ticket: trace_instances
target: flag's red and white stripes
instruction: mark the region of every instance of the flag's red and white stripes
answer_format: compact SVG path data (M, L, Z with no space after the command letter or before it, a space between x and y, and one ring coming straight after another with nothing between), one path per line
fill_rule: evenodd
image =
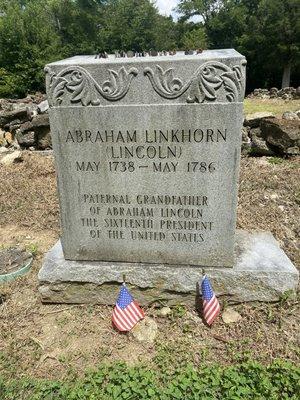
M135 326L137 322L144 318L144 313L143 311L135 301L132 301L127 307L123 309L116 304L112 315L112 320L117 329L121 331L129 331Z
M203 300L203 316L208 325L211 325L220 312L220 305L215 295L213 295L213 296L209 301L205 300Z

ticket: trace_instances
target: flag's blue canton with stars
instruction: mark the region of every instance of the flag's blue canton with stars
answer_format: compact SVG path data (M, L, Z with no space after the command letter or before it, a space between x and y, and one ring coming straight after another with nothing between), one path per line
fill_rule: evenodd
M207 324L211 325L220 312L220 306L218 301L214 293L210 282L206 275L205 274L202 280L201 287L201 288L203 304L203 316Z
M126 287L125 282L121 287L119 295L113 312L112 319L113 323L119 331L129 331L135 326L138 321L144 318L144 313L137 303L133 298L130 293Z

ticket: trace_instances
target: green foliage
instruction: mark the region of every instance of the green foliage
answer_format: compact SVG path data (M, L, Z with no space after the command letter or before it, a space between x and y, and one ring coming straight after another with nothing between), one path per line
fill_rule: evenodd
M248 62L247 83L250 90L256 87L280 86L283 70L287 80L291 69L293 86L298 86L300 77L300 4L298 0L179 0L178 10L181 16L176 23L172 18L160 15L154 1L150 0L0 0L0 97L24 96L29 92L44 90L44 65L52 61L78 54L95 54L102 51L129 50L138 51L154 49L159 50L176 50L207 48L235 48L246 56ZM189 18L198 16L201 22L195 23Z
M0 0L0 97L19 96L25 96L29 91L44 90L44 65L52 61L78 54L93 54L105 50L109 52L122 49L138 51L152 49L175 49L177 45L177 33L172 18L161 16L155 6L148 0L19 0Z
M171 400L179 399L192 400L196 399L211 400L221 399L226 400L253 399L288 400L298 400L300 393L300 368L295 366L290 363L281 361L276 361L267 367L255 362L242 363L237 366L222 367L215 365L207 366L203 365L197 369L191 365L169 371L150 369L146 366L130 367L124 364L118 364L107 366L102 366L95 371L87 373L84 378L67 381L46 381L27 379L15 380L7 382L0 378L1 400L112 400L116 399L145 400Z
M249 69L247 78L248 90L257 87L265 87L280 86L282 73L287 68L291 67L292 77L292 82L295 86L299 86L300 72L300 4L298 0L194 0L181 0L178 9L186 19L192 16L200 16L204 24L209 42L213 48L235 48L247 57Z
M183 44L186 49L206 49L208 44L207 37L205 30L203 26L201 26L185 33L183 39Z
M273 165L283 164L286 161L282 158L278 157L270 157L269 159L268 157L268 162Z
M18 75L11 72L9 72L3 68L0 68L0 97L7 97L11 95L12 95L16 96L21 95L26 91L26 87L23 82L21 77Z
M36 256L38 252L38 248L37 244L34 243L30 244L27 248L27 249L34 257Z

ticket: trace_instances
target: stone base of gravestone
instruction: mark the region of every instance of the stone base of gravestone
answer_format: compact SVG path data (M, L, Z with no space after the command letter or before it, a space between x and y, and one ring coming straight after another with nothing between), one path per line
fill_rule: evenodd
M114 305L124 273L126 277L126 283L140 304L145 305L160 302L172 304L185 303L193 306L197 297L198 284L202 273L201 267L178 265L173 265L122 263L91 261L71 261L64 258L60 241L47 253L42 268L39 273L39 291L43 302L50 303L88 303ZM243 231L237 231L235 247L235 263L233 268L204 268L212 283L217 296L226 296L233 302L256 301L276 301L287 291L296 290L300 274L269 232L260 232L250 233Z

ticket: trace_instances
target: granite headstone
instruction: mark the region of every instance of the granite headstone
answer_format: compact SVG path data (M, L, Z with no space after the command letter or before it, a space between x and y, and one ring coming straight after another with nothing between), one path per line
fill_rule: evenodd
M205 51L200 54L186 55L182 52L169 56L118 58L114 56L98 59L92 56L79 56L50 64L46 67L48 100L53 144L57 168L62 228L62 244L65 258L71 260L88 260L197 265L216 267L233 267L233 261L237 198L237 188L241 141L242 112L245 84L245 58L234 49Z

